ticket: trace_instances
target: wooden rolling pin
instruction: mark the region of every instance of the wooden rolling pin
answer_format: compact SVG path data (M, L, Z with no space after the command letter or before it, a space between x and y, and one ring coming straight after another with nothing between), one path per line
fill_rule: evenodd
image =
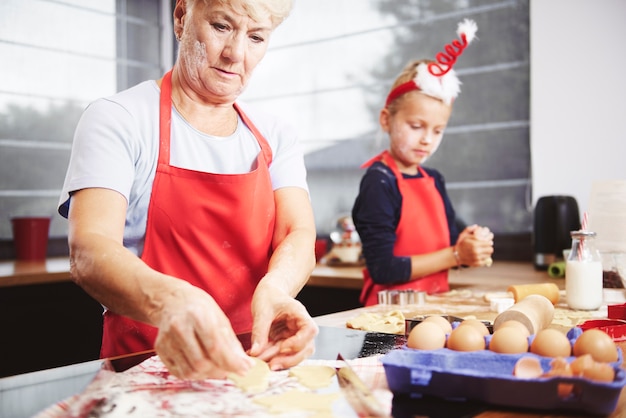
M514 285L509 286L506 292L486 293L484 296L485 301L490 302L493 298L509 297L513 298L516 303L519 302L527 296L532 295L541 295L546 297L554 305L559 302L559 289L557 285L553 283L538 283L534 284Z
M536 333L541 330L548 327L552 322L554 314L554 306L550 300L543 295L532 294L524 298L505 311L501 313L495 318L493 326L494 332L505 322L511 320L517 321L525 325L531 335Z

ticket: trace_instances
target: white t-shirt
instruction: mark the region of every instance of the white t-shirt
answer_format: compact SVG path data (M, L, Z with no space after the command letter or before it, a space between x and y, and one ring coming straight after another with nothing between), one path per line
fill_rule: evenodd
M117 191L128 200L124 238L124 245L136 254L141 255L145 233L147 213L159 152L159 86L151 79L108 98L100 99L90 104L82 115L75 132L71 156L58 208L60 215L67 217L72 192L86 188L105 188ZM204 134L193 127L172 107L171 165L191 170L223 174L237 174L249 172L260 150L257 140L240 118L235 132L229 137L218 137ZM273 190L290 186L303 188L308 191L303 155L295 133L291 126L253 106L238 102L240 107L269 143L274 155L269 169Z

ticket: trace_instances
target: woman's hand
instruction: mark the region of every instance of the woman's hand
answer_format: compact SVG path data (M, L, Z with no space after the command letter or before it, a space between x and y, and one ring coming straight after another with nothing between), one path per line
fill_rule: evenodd
M288 368L296 365L314 353L314 341L319 329L302 304L279 288L262 282L257 288L253 297L252 306L253 321L252 338L252 346L249 352L251 356L258 357L267 362L272 370L278 370Z
M459 236L457 241L456 248L459 258L460 264L473 267L487 266L492 264L491 256L493 253L493 233L486 227L482 227L475 224L464 229Z
M205 292L181 280L179 285L165 301L158 325L159 330L155 344L156 352L171 373L180 378L187 379L224 378L229 373L245 373L253 364L252 360L247 356L228 319L212 297Z

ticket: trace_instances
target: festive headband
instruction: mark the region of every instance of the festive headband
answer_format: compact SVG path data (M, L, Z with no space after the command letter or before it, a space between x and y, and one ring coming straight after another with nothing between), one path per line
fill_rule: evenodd
M463 53L465 48L470 44L475 37L477 27L476 22L466 19L458 24L457 33L460 39L455 39L444 47L445 52L439 52L436 56L436 62L422 63L417 66L417 73L415 78L407 82L401 84L394 88L389 94L386 101L386 107L393 101L400 96L414 90L419 90L425 94L441 100L447 104L451 104L460 91L460 83L452 67L456 63L457 57Z

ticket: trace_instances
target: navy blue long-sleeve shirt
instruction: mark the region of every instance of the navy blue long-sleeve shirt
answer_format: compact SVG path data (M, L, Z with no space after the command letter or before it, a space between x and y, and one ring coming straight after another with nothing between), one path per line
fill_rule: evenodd
M356 199L352 212L352 218L362 242L363 253L369 273L375 283L382 284L402 283L410 280L411 272L411 257L394 257L393 250L396 240L396 230L400 219L402 204L402 197L399 191L396 178L390 169L384 163L376 162L368 168L361 181L359 194ZM443 175L436 170L431 168L422 167L435 181L435 185L443 200L447 219L451 245L456 243L459 233L459 225L453 208L446 190ZM402 174L406 179L423 177L419 173L415 175ZM419 234L419 225L416 225L415 234Z

